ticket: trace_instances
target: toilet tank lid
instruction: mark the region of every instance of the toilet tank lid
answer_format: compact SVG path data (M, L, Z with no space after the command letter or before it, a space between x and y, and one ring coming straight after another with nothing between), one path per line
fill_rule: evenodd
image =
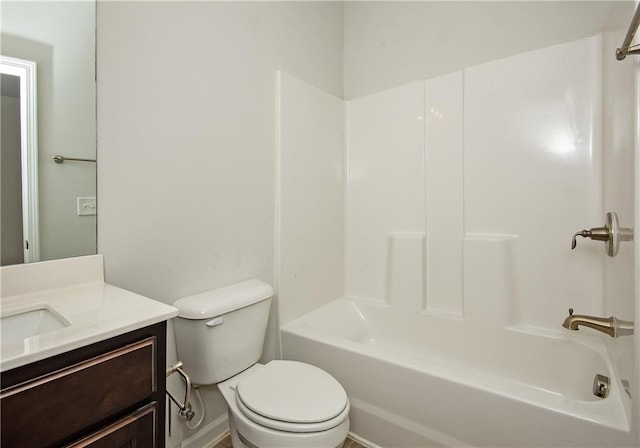
M189 319L206 319L218 316L256 303L269 298L273 296L273 290L270 285L262 281L256 279L252 279L243 282L237 283L224 287L207 291L178 299L172 305L179 309L178 317Z

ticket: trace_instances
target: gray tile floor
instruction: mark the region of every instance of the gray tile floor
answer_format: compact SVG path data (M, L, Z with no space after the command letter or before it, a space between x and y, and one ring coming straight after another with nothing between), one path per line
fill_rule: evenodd
M210 448L232 448L231 439L228 434L226 437L216 444ZM343 446L343 448L366 448L366 447L351 439L348 437Z

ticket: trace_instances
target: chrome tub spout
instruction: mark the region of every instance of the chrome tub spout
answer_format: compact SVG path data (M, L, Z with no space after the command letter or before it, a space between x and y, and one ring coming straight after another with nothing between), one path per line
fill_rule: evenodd
M627 335L632 335L634 332L634 323L631 321L626 321L618 319L612 316L605 318L583 315L574 315L572 307L569 310L569 315L564 321L562 326L570 330L578 330L580 326L588 327L607 334L612 337L617 337Z

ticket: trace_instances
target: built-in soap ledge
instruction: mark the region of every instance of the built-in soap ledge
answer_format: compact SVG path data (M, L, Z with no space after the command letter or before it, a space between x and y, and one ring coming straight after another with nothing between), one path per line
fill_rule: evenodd
M19 265L0 267L1 292L0 297L1 334L0 343L0 368L2 372L116 336L169 319L177 315L177 308L105 283L103 273L103 259L101 255L90 256Z

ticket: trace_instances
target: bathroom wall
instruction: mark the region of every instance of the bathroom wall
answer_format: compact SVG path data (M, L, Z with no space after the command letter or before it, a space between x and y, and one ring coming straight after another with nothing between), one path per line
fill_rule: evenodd
M604 224L604 211L617 210L624 226L632 226L635 203L635 228L640 222L637 197L638 157L635 158L636 185L633 189L633 125L636 130L635 152L638 153L638 59L629 57L622 64L611 57L628 26L637 2L412 2L401 3L380 2L352 2L345 5L345 97L368 101L361 96L388 89L387 93L421 79L446 78L448 73L544 47L590 36L608 30L623 30L602 35L602 69L594 74L602 77L602 92L593 98L601 102L602 124L593 139L601 141L603 153L600 166L592 172L602 187L594 201L596 208L586 218L596 221L580 223L574 231ZM561 281L567 288L558 302L549 301L552 311L545 320L542 307L529 319L521 314L517 318L509 308L492 306L487 318L557 328L560 321L550 315L565 316L569 296L577 299L572 306L592 309L605 315L633 316L635 307L635 321L640 320L640 304L638 294L640 255L637 244L622 246L619 257L609 258L602 255L602 248L593 242L581 241L574 254L563 245L569 263L586 263L581 257L592 258L591 267L596 269L595 278L586 282L599 289L575 296L572 291L582 291L584 286L568 278ZM493 246L496 250L490 252L475 250L480 257L476 263L495 268L492 274L497 277L507 275L516 281L505 285L503 290L483 289L489 282L481 276L471 283L465 283L463 293L474 287L487 299L510 296L522 279L512 274L515 264L495 263L518 253L520 240L506 235L490 243L479 239L465 242L465 249L480 249L476 245ZM624 374L635 378L636 395L640 377L637 348L640 344L640 335L623 341L610 339L610 352ZM438 296L439 309L428 308L430 294L432 304L434 293L426 290L435 284L428 278L443 279L429 275L428 252L433 245L426 244L423 260L415 250L411 259L427 265L426 284L417 286L419 306L426 307L432 313L447 316L442 311L459 309L459 291L451 291L446 303L456 305L448 309L442 307L442 295ZM450 275L458 269L458 251L449 251L438 259L438 265L444 260ZM390 250L377 259L365 261L371 267L391 258L396 251ZM551 286L539 279L536 296ZM636 94L628 86L636 69ZM638 441L640 427L635 418L632 428ZM538 172L538 182L546 182L546 172ZM352 283L353 275L346 275L347 293ZM553 216L545 216L547 224L556 225ZM585 191L576 189L575 196L580 201ZM447 216L455 215L460 209L450 208ZM573 274L584 280L584 274L573 269ZM499 99L504 97L503 89L496 88ZM554 281L564 275L563 269L554 276ZM495 309L504 309L504 314L496 316ZM556 244L567 245L566 236ZM523 307L537 307L532 295L532 303ZM392 238L387 236L387 244L392 248ZM635 399L635 417L640 412ZM440 233L432 236L437 244ZM352 177L360 175L352 168ZM460 197L455 189L451 197ZM390 275L384 268L379 273ZM596 258L600 258L601 266L597 266ZM348 269L353 262L346 259ZM425 118L432 111L425 109ZM456 312L447 314L456 318Z
M634 107L636 100L635 95L631 94L634 90L634 68L637 64L631 57L619 62L611 56L623 40L625 35L624 31L604 33L603 38L604 57L603 62L603 82L604 88L603 113L603 147L605 148L603 160L603 200L606 211L615 211L618 215L621 227L633 227L636 199L634 192L634 153L632 149L634 144ZM605 289L608 295L606 306L606 313L633 321L633 287L628 280L633 278L634 261L632 245L622 243L620 247L619 255L613 258L605 257Z
M344 97L350 99L423 79L428 79L468 67L527 51L589 36L602 31L626 28L633 13L633 2L555 1L551 2L521 1L491 2L486 1L368 2L345 2L344 43Z
M254 277L274 282L274 244L275 72L280 69L315 85L336 96L342 96L342 3L178 2L99 2L97 11L99 187L99 250L105 257L106 281L170 304L179 297ZM224 428L224 424L216 425L226 415L226 407L215 387L203 387L203 394L207 403L204 431ZM202 446L205 442L175 418L169 446ZM265 349L265 359L275 357L277 326L274 306ZM170 387L179 392L179 379Z
M610 269L611 284L605 289L605 259L602 245L579 239L576 251L570 251L570 235L583 228L602 225L604 218L603 196L631 222L633 194L629 144L633 129L626 118L603 131L603 110L611 115L629 113L633 96L625 101L622 93L632 94L629 73L611 68L607 83L603 83L605 47L609 56L616 34L584 39L525 53L353 100L348 103L348 159L346 247L346 295L404 305L409 294L417 309L445 316L489 319L494 324L557 329L570 306L587 314L603 315L607 308L618 308L622 317L633 313L631 246L624 247L619 270ZM607 189L603 180L603 166L607 166ZM604 110L603 97L611 100ZM409 278L407 271L419 266ZM398 294L396 284L405 285Z
M40 259L45 260L96 253L96 216L77 216L77 197L92 197L96 195L95 170L94 164L67 163L58 165L51 160L55 154L94 159L96 152L95 78L95 2L62 2L58 1L40 2L2 1L1 54L37 62L38 155L39 153L38 180L39 187Z
M587 314L634 319L634 279L633 244L623 242L617 258L605 257L603 244L579 238L576 250L570 248L571 235L580 229L603 225L605 211L617 211L624 226L633 226L635 195L633 169L634 106L638 99L633 85L634 65L615 62L614 51L625 33L618 31L523 53L352 100L347 103L348 166L346 212L346 295L443 317L482 320L485 324L537 331L557 331L570 306ZM603 335L623 379L632 379L638 360L632 337L613 340Z
M347 106L348 164L346 202L346 254L345 258L346 278L346 295L383 300L387 293L387 256L390 250L387 240L395 234L399 237L416 237L415 244L420 245L425 223L424 188L425 180L424 171L423 82L418 82L348 102Z
M602 262L604 257L602 247L580 241L575 252L570 249L571 235L580 229L600 224L604 216L602 200L602 38L597 36L511 57L465 71L465 229L468 234L501 233L517 235L508 264L513 267L514 285L504 299L514 324L558 329L570 306L589 314L601 315L604 311ZM540 231L552 222L553 231Z
M424 264L429 251L438 245L440 233L425 236L425 222L447 231L445 242L460 238L463 191L455 189L453 207L437 193L461 184L460 151L423 153L425 141L435 138L448 147L459 148L463 137L453 132L464 111L459 87L465 80L462 68L589 35L603 27L626 28L630 8L623 2L361 2L337 3L99 2L97 13L99 175L99 252L105 255L106 281L169 303L179 297L252 277L275 282L274 269L285 272L274 252L275 204L280 199L274 194L277 134L274 125L276 121L275 72L280 69L328 93L323 94L305 85L289 104L304 98L332 103L329 96L359 98L349 103L348 126L356 109L369 110L365 102L376 105L376 95L360 98L365 94L407 84L378 94L388 109L370 110L359 127L373 129L389 115L399 123L380 132L396 132L407 147L398 146L399 159L388 155L388 169L412 173L398 185L360 205L364 212L375 213L376 204L397 207L411 225L390 229L380 243L382 258L364 260L363 272L382 263L382 276L371 276L381 299L390 293L401 298L402 289L379 281L387 276L384 259L406 255ZM476 256L504 260L504 254L517 253L518 247L508 228L501 228L498 236L467 242L476 246ZM431 264L436 280L423 284L424 291L435 287L441 291L450 278L461 275L462 242L457 251L445 252L447 263ZM456 317L462 307L462 283L447 296L431 294L432 312ZM328 298L301 298L295 289L283 304L281 319L290 320ZM430 157L455 169L455 176L429 177L436 185L402 194L402 185L419 185L428 170ZM226 408L215 388L204 387L208 411L203 425L215 429ZM204 441L175 419L169 446L200 446ZM570 229L601 224L602 200L591 215L575 220ZM350 167L350 180L365 176L371 168L384 178L384 162L374 159L372 167ZM273 314L264 358L276 355L277 316ZM564 316L566 303L554 303L553 318L521 322L540 325ZM335 161L325 161L324 172L334 188L340 179L329 168ZM424 270L406 272L408 283L419 281ZM569 254L565 231L556 246ZM598 58L596 51L587 44L587 62ZM585 253L599 258L599 250L586 244ZM424 203L440 210L437 214L426 215ZM496 266L494 276L508 271L509 265ZM415 240L425 240L425 249L415 251ZM312 216L304 214L304 225L313 224ZM346 201L352 201L358 191L349 191ZM340 232L337 221L332 221L334 235ZM425 121L431 120L430 133L425 134ZM362 134L363 145L375 138ZM594 306L588 291L584 302ZM589 79L599 76L588 67ZM370 295L367 284L359 295ZM408 166L404 157L415 157Z
M342 296L344 289L344 135L345 120L343 100L279 71L277 78L276 169L276 249L275 258L276 270L275 281L278 293L277 305L279 314L279 324L283 325Z
M634 110L635 122L634 154L640 154L640 60L636 59L633 63L635 72L634 77L635 95ZM640 322L640 244L634 243L634 260L635 264L634 275L635 279L634 283L635 299L635 315L634 322ZM636 390L640 389L640 353L640 331L636 331L633 344L635 356L634 365L632 368L634 375ZM634 173L635 183L634 192L640 191L640 157L636 156L634 160ZM634 229L640 228L640 198L636 197L633 202L635 207ZM631 426L634 433L634 438L640 445L640 423L637 422ZM640 415L640 400L633 400L633 408L632 415L636 416ZM640 1L635 3L640 6Z
M621 62L610 56L624 39L624 31L603 34L605 53L603 69L604 93L603 109L604 113L604 141L603 174L604 185L603 198L605 211L616 211L621 226L639 228L633 221L639 198L638 189L634 187L634 163L638 153L633 151L634 143L634 108L638 100L637 92L634 96L634 68L639 66L637 62L630 57ZM640 309L640 304L634 305L634 286L633 281L639 265L634 262L634 245L638 246L637 239L635 244L621 243L619 253L615 258L605 257L604 266L605 316L613 315L621 319L634 321L635 308ZM633 381L634 367L640 357L637 348L634 352L633 338L627 337L609 341L609 350L618 365L622 378L631 384L632 396L637 394L638 383Z

